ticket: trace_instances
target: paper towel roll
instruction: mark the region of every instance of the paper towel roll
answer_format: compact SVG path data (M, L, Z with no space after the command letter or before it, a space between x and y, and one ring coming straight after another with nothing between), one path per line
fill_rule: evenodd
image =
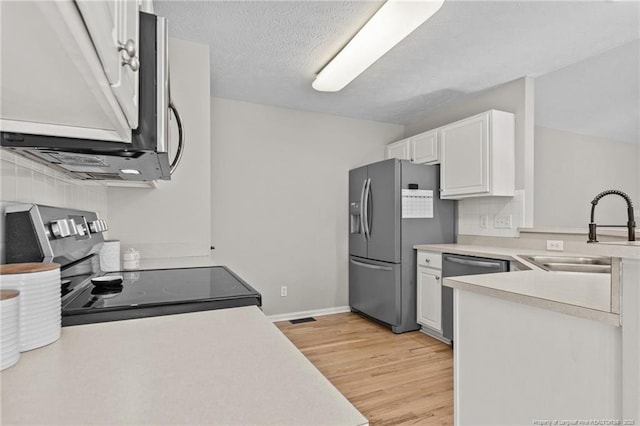
M104 242L102 249L101 249L99 254L100 262L100 267L102 271L107 272L111 272L120 271L120 240L108 240Z
M19 351L23 352L44 346L55 341L60 337L61 329L61 296L60 265L53 263L23 263L19 264L0 265L0 289L12 289L19 290L20 294L18 299L19 315Z

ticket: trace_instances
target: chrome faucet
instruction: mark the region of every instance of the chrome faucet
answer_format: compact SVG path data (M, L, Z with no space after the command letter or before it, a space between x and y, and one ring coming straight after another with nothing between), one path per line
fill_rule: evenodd
M589 226L589 236L588 243L597 242L597 237L596 230L597 226L594 219L595 208L601 198L607 195L612 195L610 194L618 195L624 198L627 204L628 217L628 221L626 225L599 225L602 227L627 227L628 231L628 241L635 241L635 225L633 207L631 199L626 193L618 190L607 190L598 194L591 202L592 206L591 211L591 216Z

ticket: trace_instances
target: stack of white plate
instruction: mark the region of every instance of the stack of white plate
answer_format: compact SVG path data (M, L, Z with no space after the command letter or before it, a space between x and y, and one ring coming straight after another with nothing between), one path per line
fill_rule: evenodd
M4 370L18 362L20 354L19 345L19 322L18 318L19 314L19 292L15 290L0 290L0 370Z
M20 291L19 302L19 347L21 352L33 349L52 343L60 337L61 327L61 299L60 270L58 264L36 263L24 263L22 264L12 264L0 266L0 289L14 289Z

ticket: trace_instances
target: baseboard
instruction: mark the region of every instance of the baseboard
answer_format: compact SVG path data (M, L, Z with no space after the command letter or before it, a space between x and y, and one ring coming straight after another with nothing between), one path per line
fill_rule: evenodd
M267 316L267 318L273 322L284 321L309 317L313 317L334 314L341 313L350 312L350 306L339 306L341 307L328 308L324 309L304 311L281 314Z
M446 344L451 346L452 342L448 339L440 335L436 332L428 329L429 328L423 327L419 331L426 335L442 342Z

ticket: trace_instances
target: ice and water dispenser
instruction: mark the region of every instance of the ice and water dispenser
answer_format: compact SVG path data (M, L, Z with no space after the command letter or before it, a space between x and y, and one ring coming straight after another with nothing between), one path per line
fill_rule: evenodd
M361 228L361 202L350 202L350 234L358 234L362 233Z

